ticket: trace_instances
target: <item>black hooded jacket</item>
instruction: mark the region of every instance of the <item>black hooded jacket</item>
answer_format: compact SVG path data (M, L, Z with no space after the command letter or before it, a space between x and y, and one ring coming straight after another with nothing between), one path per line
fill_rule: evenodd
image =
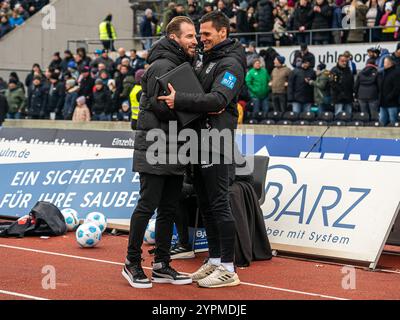
M379 100L378 72L377 67L369 65L361 71L358 75L355 84L355 93L356 97L360 100L370 101L374 101Z
M237 98L244 83L246 68L246 58L244 50L240 43L235 40L227 39L222 43L214 47L211 51L204 54L202 64L196 64L196 72L206 94L205 95L189 93L177 92L175 98L175 109L188 112L203 113L209 120L211 127L220 130L227 128L236 129L237 111ZM218 114L209 114L211 113L220 113Z
M243 48L238 40L227 39L203 55L202 63L196 63L196 72L205 92L205 95L190 93L176 92L175 101L175 109L188 112L202 113L204 116L199 120L197 129L215 129L219 131L226 129L232 130L236 129L238 116L237 107L237 101L243 85L246 71L246 56ZM222 153L221 149L215 152Z
M165 134L165 139L158 137L162 142L166 141L166 148L165 153L161 154L159 152L158 157L165 156L168 162L169 156L168 150L171 143L175 143L178 149L178 143L171 141L172 134L169 133L169 121L178 121L174 111L170 110L166 104L157 100L157 97L161 95L161 90L155 77L160 77L186 61L191 62L191 58L186 55L181 47L174 41L164 37L154 44L149 53L148 62L151 64L143 76L142 81L142 93L140 101L137 129L135 138L133 162L133 171L158 175L183 175L185 168L183 165L173 164L149 164L146 158L146 153L149 147L154 144L154 141L146 141L146 136L149 130L154 129L161 129Z

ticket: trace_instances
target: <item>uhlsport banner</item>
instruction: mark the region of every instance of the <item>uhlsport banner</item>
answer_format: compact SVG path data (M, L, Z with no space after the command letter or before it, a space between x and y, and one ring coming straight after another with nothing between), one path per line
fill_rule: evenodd
M273 248L278 250L368 262L375 266L398 213L400 200L400 163L310 159L274 157L270 159L266 189L266 199L262 207L268 236Z

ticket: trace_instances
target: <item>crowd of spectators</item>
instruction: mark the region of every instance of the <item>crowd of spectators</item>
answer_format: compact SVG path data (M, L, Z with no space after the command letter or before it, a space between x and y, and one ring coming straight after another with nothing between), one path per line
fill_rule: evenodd
M40 65L35 64L23 83L16 72L11 72L7 84L0 80L0 93L6 97L9 104L7 118L16 119L26 118L35 119L44 119L84 121L96 120L109 121L114 120L131 121L131 100L139 101L141 92L137 92L138 97L132 97L131 93L136 85L140 85L142 75L147 67L145 53L140 58L134 49L127 53L125 49L119 48L117 59L112 59L107 50L96 50L93 57L89 57L84 48L78 48L75 54L66 49L62 58L58 51L53 56L50 64L43 72Z
M400 24L400 0L247 0L217 0L201 3L195 0L187 0L187 2L171 2L167 5L162 14L156 15L149 7L140 21L140 32L142 37L150 37L160 34L168 23L174 16L183 15L189 16L198 28L198 22L202 15L213 10L223 11L231 20L231 32L241 34L258 32L267 34L257 36L251 35L245 35L239 36L241 42L247 44L251 41L256 41L258 46L274 46L300 44L354 43L368 41L376 42L385 41L394 41L398 39L398 28ZM148 49L152 42L151 38L145 42L145 49ZM326 30L322 31L310 33L310 30Z
M400 106L400 43L393 53L382 47L371 47L368 51L368 62L364 65L356 65L350 52L344 52L339 56L336 67L328 69L326 65L319 62L308 48L306 35L302 36L300 48L291 55L293 61L286 61L285 57L279 54L279 48L270 46L257 52L257 43L251 41L246 45L246 39L240 39L246 49L248 70L245 85L239 98L238 108L241 122L256 124L287 123L303 123L321 117L328 123L339 117L348 122L359 119L363 123L369 122L382 125L398 125ZM141 92L140 87L141 78L148 65L146 61L148 49L152 44L152 39L146 39L143 51L119 49L111 55L106 49L98 50L89 55L84 48L78 48L74 53L66 49L62 57L57 51L46 69L35 63L23 83L16 72L10 72L8 82L0 78L0 94L8 103L7 118L54 119L81 121L109 121L113 120L133 121L132 110L138 107ZM263 26L262 18L265 12L260 13L260 6L267 2L276 10L277 6L268 0L248 3L248 7L241 2L228 4L218 0L217 4L205 3L201 11L195 1L191 0L184 4L169 3L163 15L161 24L151 9L146 10L140 29L147 37L163 31L165 24L176 15L186 14L194 20L197 25L202 12L219 9L237 22L231 25L237 32L240 11L245 7L253 14L254 27L259 28ZM296 5L291 15L296 22L298 10L304 6L311 6L306 0L301 0ZM313 39L325 43L332 35L322 32L319 38L315 34ZM347 40L354 38L350 30L347 35ZM316 5L326 0L317 0ZM287 2L288 9L293 5Z
M316 62L315 57L306 44L302 44L293 54L293 61L288 61L273 48L258 52L253 42L247 47L247 59L248 69L244 86L238 101L238 110L241 115L240 122L255 124L287 123L298 123L294 120L314 120L321 116L329 115L325 120L330 123L338 116L349 122L357 115L363 123L376 121L382 125L394 125L399 123L398 115L400 111L400 42L394 52L372 46L368 51L368 59L365 65L356 65L352 60L351 53L347 51L340 55L336 66L328 70L325 64ZM7 83L0 79L0 96L4 96L9 103L7 118L58 119L81 121L99 120L104 121L132 121L132 106L137 108L141 92L140 87L141 79L148 66L146 61L147 51L141 51L139 55L134 49L127 53L123 48L118 49L118 54L112 59L106 50L96 50L93 57L88 56L84 48L78 48L75 54L66 50L63 57L57 52L44 72L39 65L35 63L23 84L15 72L11 72Z
M258 123L271 124L277 122L283 124L309 124L316 120L323 120L322 124L328 124L338 120L338 125L348 124L359 125L385 125L398 126L400 121L400 42L395 51L389 54L388 50L375 47L368 48L368 59L365 65L357 66L352 59L351 52L345 51L339 57L336 65L329 70L325 64L321 63L317 65L315 57L308 49L307 45L303 44L293 55L294 59L286 64L285 57L281 56L276 52L267 55L266 51L258 53L254 50L248 51L248 65L250 69L246 77L246 87L243 92L240 102L246 113L245 122L254 124Z
M0 39L9 32L15 28L21 25L28 19L33 15L39 11L46 5L49 3L49 0L0 0Z

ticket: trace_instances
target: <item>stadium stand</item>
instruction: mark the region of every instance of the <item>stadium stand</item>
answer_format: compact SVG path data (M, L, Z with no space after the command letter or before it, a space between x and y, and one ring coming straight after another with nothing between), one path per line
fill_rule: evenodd
M198 2L193 0L182 2L172 2L164 4L164 9L150 4L137 21L143 47L128 51L123 48L111 53L103 50L101 45L93 52L88 52L83 46L75 51L65 50L63 55L55 51L51 63L45 68L36 63L25 79L19 79L17 72L11 72L8 79L0 79L0 93L6 96L10 106L7 118L57 119L77 120L83 117L73 117L78 98L90 111L92 120L108 120L131 121L131 108L140 95L140 79L148 65L146 61L147 51L155 38L161 36L166 24L176 15L188 15L198 27L202 14L214 10L220 10L230 18L232 35L241 41L247 52L248 72L245 86L239 99L240 106L245 106L244 123L255 124L362 126L396 126L400 109L399 91L400 57L400 42L392 53L385 49L385 41L397 41L400 22L400 0L390 1L373 0L369 2L337 0L333 3L323 0L310 1L306 0L272 0ZM331 68L317 60L308 45L356 43L377 41L381 45L368 48L368 59L366 65L357 65L350 52L344 52L338 57L336 66ZM1 30L9 30L6 17L10 17L15 25L42 8L49 1L17 0L2 0L0 4ZM343 16L355 12L357 29L343 29ZM297 45L290 62L279 54L280 48ZM383 88L392 87L395 97L390 101L384 101L387 94Z

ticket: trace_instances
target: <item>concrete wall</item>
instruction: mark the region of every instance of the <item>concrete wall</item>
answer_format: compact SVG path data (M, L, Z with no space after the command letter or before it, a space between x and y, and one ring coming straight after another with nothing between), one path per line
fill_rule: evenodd
M80 130L95 130L118 131L131 131L130 122L100 122L76 123L69 121L32 120L6 120L3 124L4 127L27 128L73 129ZM400 128L352 127L332 127L326 132L325 137L348 137L369 138L392 139L400 139ZM322 126L293 126L273 125L269 126L265 125L243 125L238 128L245 130L248 129L253 129L255 134L290 136L321 136L328 127Z
M42 25L43 14L39 13L29 19L24 25L13 31L0 40L0 69L30 69L34 62L40 63L43 68L47 66L53 53L57 51L63 52L67 45L67 40L72 39L98 39L98 26L108 13L113 13L113 21L119 38L123 38L132 37L132 29L133 13L128 0L56 0L51 2L56 11L56 30L43 30ZM9 70L1 70L0 75L8 78Z

